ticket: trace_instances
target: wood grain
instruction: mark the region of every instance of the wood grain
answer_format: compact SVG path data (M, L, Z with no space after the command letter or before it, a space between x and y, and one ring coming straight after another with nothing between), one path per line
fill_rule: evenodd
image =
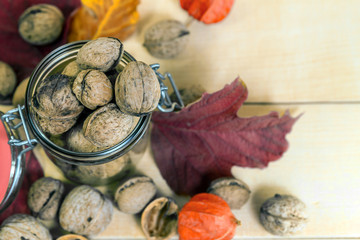
M124 42L125 50L129 52L136 58L149 64L157 62L161 64L160 72L168 71L172 73L179 88L187 87L194 83L203 85L208 92L216 91L240 75L249 88L249 99L239 112L241 116L263 115L271 111L283 112L288 108L293 115L304 113L288 136L290 147L281 159L270 164L268 168L261 170L234 167L232 171L234 175L248 183L252 191L251 200L240 210L234 212L242 222L242 227L238 228L236 239L275 238L264 230L258 221L258 210L264 200L276 193L286 193L296 195L307 204L310 217L307 228L296 237L312 239L317 238L360 238L359 224L360 220L360 147L360 80L360 0L237 0L229 16L220 23L208 26L194 20L190 26L191 40L186 49L176 59L164 60L153 58L142 45L145 31L152 24L163 19L176 19L185 23L188 18L187 13L180 8L178 0L155 0L153 1L141 1L139 8L141 18L136 32L132 37ZM139 225L139 216L126 215L116 210L111 225L102 233L92 239L144 239ZM154 179L162 194L173 196L182 206L189 198L175 196L162 178L154 162L150 149L148 149L138 166L138 170ZM45 170L45 175L63 179L63 175L46 157L41 147L36 147L35 152Z
M170 71L174 76L179 87L185 87L195 83L201 84L209 91L216 91L240 75L250 89L249 101L254 102L325 101L360 101L360 23L360 15L357 11L360 7L360 1L354 0L271 0L236 0L229 16L222 22L210 26L194 20L190 26L190 41L184 52L174 59L168 60L160 60L151 56L141 44L143 40L144 31L155 22L169 18L185 22L188 18L186 12L181 9L177 0L158 0L154 1L143 1L139 7L141 17L138 30L135 35L125 42L125 49L134 54L135 57L149 63L160 62L162 71Z

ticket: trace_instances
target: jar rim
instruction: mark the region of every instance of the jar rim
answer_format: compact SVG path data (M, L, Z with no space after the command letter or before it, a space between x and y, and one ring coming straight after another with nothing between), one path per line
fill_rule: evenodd
M123 155L127 152L141 139L149 125L151 117L151 113L140 116L138 122L128 136L119 143L102 151L92 152L76 152L59 146L52 142L42 131L32 116L31 107L31 100L34 93L39 82L52 72L56 66L63 62L75 57L78 51L88 40L78 41L63 45L49 53L36 67L32 73L27 88L25 98L25 108L29 126L36 139L48 150L54 155L59 157L63 161L70 164L81 165L89 165L102 164L113 160L112 156L116 155L118 156L119 150ZM126 64L132 61L136 61L136 59L125 50L119 64Z

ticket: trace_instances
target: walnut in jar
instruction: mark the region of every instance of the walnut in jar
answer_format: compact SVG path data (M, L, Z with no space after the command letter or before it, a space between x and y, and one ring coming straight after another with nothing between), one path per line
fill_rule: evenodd
M104 106L112 100L113 96L113 88L111 82L103 72L96 70L88 69L90 70L84 70L79 73L73 83L72 89L78 100L86 107L92 110L96 109L99 106Z
M104 196L101 192L87 185L82 185L73 189L66 197L60 209L59 220L61 227L67 231L83 235L95 235L100 233L106 228L112 219L113 209L111 201Z
M75 124L78 117L84 108L73 93L71 89L71 79L67 76L59 74L54 74L42 80L37 88L32 100L32 109L36 112L37 122L43 131L55 135L63 133L70 129Z
M247 184L242 181L238 179L227 177L229 178L220 178L213 181L211 183L208 189L207 190L208 193L211 193L216 195L224 199L232 209L240 209L248 200L251 192Z
M77 55L76 61L81 69L95 69L104 72L108 71L116 67L120 61L124 51L123 45L119 39L110 37L103 37L90 41L81 47Z
M275 196L266 200L263 204L260 209L260 220L265 229L271 233L275 235L281 235L279 236L296 234L300 231L306 226L307 220L306 206L302 201L295 197L290 195L285 195L275 194Z
M0 61L0 99L6 98L8 96L14 91L16 85L16 81L17 82L15 73L13 70L7 63Z
M184 24L178 21L174 20L164 20L155 24L148 29L145 34L145 40L144 45L150 53L152 55L159 58L174 58L184 50L188 42L190 33Z
M73 117L78 115L83 111L83 107L77 99L73 93L71 89L72 80L68 76L59 74L55 74L49 76L42 80L37 88L32 100L32 104L35 109L37 113L41 113L42 116L53 117Z
M61 118L55 117L56 118L51 117L41 116L40 114L36 113L35 114L35 119L41 130L52 135L58 135L67 132L71 127L75 125L77 118L77 117L71 118L73 117L65 118L66 117Z
M119 179L127 175L131 171L133 166L130 157L126 154L116 159L106 163L94 165L72 165L65 163L59 163L58 165L65 174L67 178L73 181L94 186L102 185L113 182L114 180Z
M7 218L2 224L0 228L0 240L13 240L17 239L22 240L51 240L52 238L50 234L48 229L41 223L32 216L24 214L16 214Z
M134 214L138 213L145 208L146 204L150 202L152 198L156 195L157 190L155 185L152 179L146 176L140 176L136 177L133 177L129 179L122 184L118 187L115 193L115 200L120 211L130 214Z
M87 117L84 123L83 128L84 135L90 142L99 147L110 147L115 145L122 141L130 132L133 126L135 119L133 116L124 113L120 111L118 107L114 103L110 103L93 112L92 114Z
M160 97L160 85L156 75L152 68L148 65L140 61L134 61L127 64L122 72L118 77L115 84L115 95L116 103L121 111L134 115L140 115L149 113L155 110L158 104Z
M18 28L20 36L27 42L36 45L44 45L52 42L56 40L60 35L62 31L63 21L64 23L64 17L61 11L56 6L48 4L38 4L30 7L23 12L18 21Z
M85 138L82 127L83 126L79 124L74 127L67 133L66 138L66 145L69 150L77 152L94 152L102 150L101 148L95 145Z
M64 192L64 184L60 181L49 177L45 177L40 179L33 183L29 190L27 203L34 216L42 220L51 220L55 218L59 208L61 199Z
M144 210L141 217L141 223L142 229L145 235L148 240L163 240L168 239L176 233L178 214L179 209L176 203L171 198L165 197L160 197L151 202Z
M73 61L67 64L65 68L63 70L61 74L74 78L75 78L82 69L80 68L76 62L76 60Z

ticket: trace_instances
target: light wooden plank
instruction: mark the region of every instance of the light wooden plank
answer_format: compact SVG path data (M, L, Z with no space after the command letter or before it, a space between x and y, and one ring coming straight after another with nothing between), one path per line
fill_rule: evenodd
M359 146L360 138L360 126L358 120L360 118L359 105L333 105L295 105L285 106L279 105L257 106L245 106L239 111L239 115L244 117L256 115L264 115L271 111L283 112L288 108L293 115L304 114L294 126L293 130L288 136L290 147L281 159L270 164L268 168L262 170L234 167L232 171L235 176L248 183L252 191L250 201L240 210L233 211L242 222L242 226L237 229L237 236L250 238L259 237L274 237L266 232L259 222L258 215L259 207L265 199L272 196L276 193L292 194L298 197L306 203L310 217L307 227L299 236L304 238L331 237L360 237L358 226L360 211L359 203L360 199L360 150ZM143 235L139 226L139 216L131 216L115 210L112 222L105 231L93 239L142 239ZM153 178L161 193L174 197L182 205L190 198L186 197L179 197L173 194L160 174L153 160L151 150L147 149L145 155L137 166L138 170ZM59 177L59 172L53 168L53 164L46 158L42 150L38 148L35 152L40 159L47 175Z
M360 1L354 0L341 1L337 0L252 0L236 0L229 17L217 24L207 25L194 21L190 26L191 38L187 48L180 56L171 60L160 60L150 56L142 45L143 41L144 31L155 22L162 19L176 19L186 23L187 13L180 8L178 0L157 0L155 1L142 1L139 7L141 17L136 34L124 42L125 48L138 59L150 63L157 62L161 63L161 70L172 72L179 87L186 87L194 83L200 83L210 92L220 89L239 75L243 78L250 90L249 101L272 102L305 101L343 101L360 100L360 32L360 16L358 12Z
M360 136L360 130L358 120L360 116L358 110L360 105L306 105L304 106L289 106L279 107L279 109L289 108L294 114L305 113L295 125L292 132L289 136L290 147L281 160L270 164L268 168L263 170L253 169L234 168L232 172L252 186L253 193L249 205L239 212L239 217L244 219L244 226L237 232L243 236L268 236L259 223L257 216L259 207L265 199L272 196L276 193L286 193L296 195L308 205L310 220L307 227L300 237L360 237L359 229L357 224L360 212L359 202L360 198L360 179L359 175L360 169L360 150L359 146ZM248 106L239 112L247 115L264 114L272 109L277 109L277 106L260 107L256 106Z

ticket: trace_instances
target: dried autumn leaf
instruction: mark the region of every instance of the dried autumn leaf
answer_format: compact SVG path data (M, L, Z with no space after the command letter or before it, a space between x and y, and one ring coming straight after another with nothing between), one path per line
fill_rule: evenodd
M180 0L181 7L185 10L187 10L189 14L196 19L205 23L208 24L219 22L225 18L229 13L235 0Z
M101 37L115 37L124 40L134 32L136 27L136 24L139 18L138 12L136 10L137 5L139 4L139 0L81 0L83 6L78 9L76 13L72 16L72 20L70 28L70 33L68 39L70 42L72 41L94 39Z
M73 10L80 6L80 0L65 0L61 1L49 0L41 0L43 1L35 0L0 0L0 46L0 61L4 61L14 68L17 77L19 81L29 76L34 67L51 51L60 46L66 43L68 26L69 22L65 24L62 35L56 42L45 46L37 46L31 45L22 39L18 32L18 20L21 14L29 7L36 4L45 3L57 6L62 12L65 18L69 16Z
M38 179L42 177L43 177L43 171L38 161L33 153L32 152L28 154L27 153L27 157L26 170L24 176L24 178L20 190L15 199L9 206L5 211L0 214L0 224L8 217L14 214L19 213L25 213L29 214L31 212L30 211L27 204L27 198L28 192L32 184L33 183Z
M151 144L155 159L162 175L169 185L177 193L184 194L194 194L205 190L211 181L220 177L231 176L231 167L236 166L256 168L265 168L269 162L279 159L289 146L285 138L298 118L293 118L287 113L280 117L277 112L272 112L267 115L247 118L239 118L236 113L248 96L248 92L243 82L237 79L231 84L226 86L221 90L212 94L204 94L199 102L193 104L177 113L167 113L155 112L152 117L153 125Z

